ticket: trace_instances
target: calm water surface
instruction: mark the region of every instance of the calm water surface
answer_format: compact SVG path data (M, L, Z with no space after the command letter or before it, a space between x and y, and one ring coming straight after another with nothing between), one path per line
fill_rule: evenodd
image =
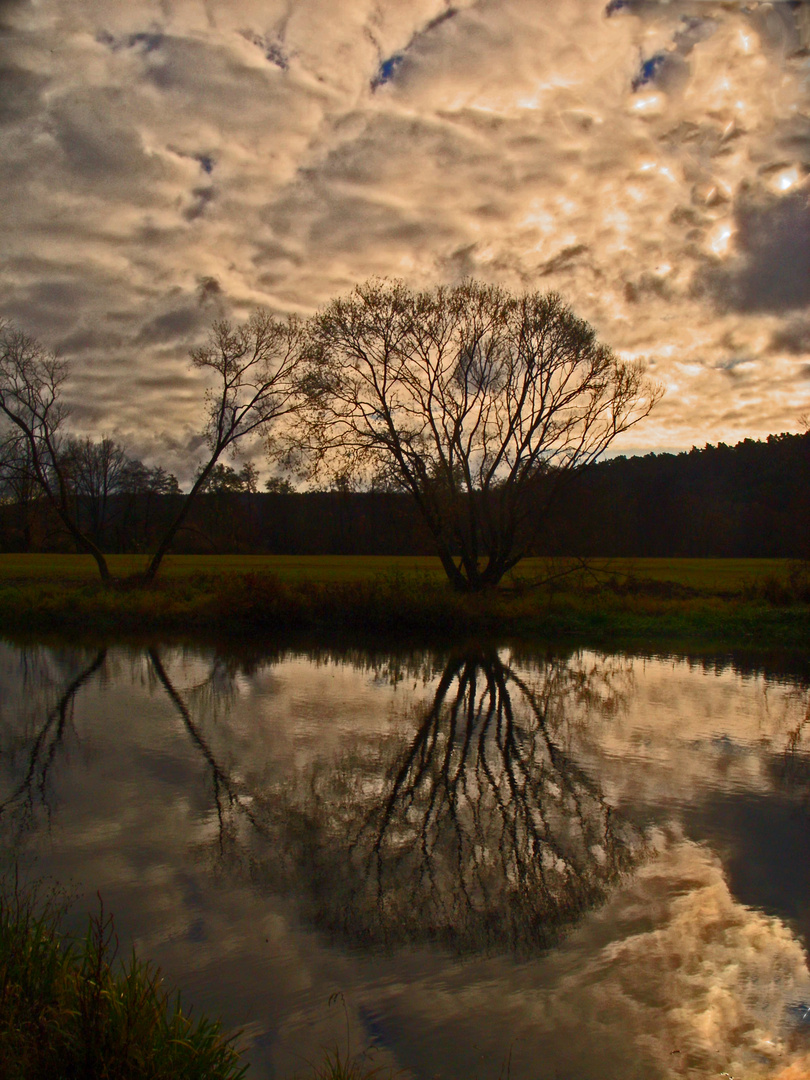
M256 1079L301 1074L339 1041L378 1065L395 1067L404 1078L583 1080L688 1077L801 1080L810 1076L810 681L795 663L788 673L728 663L508 648L464 653L229 652L203 648L22 648L0 644L0 848L32 873L66 883L78 897L73 914L77 926L99 889L124 941L158 962L194 1005L242 1029Z

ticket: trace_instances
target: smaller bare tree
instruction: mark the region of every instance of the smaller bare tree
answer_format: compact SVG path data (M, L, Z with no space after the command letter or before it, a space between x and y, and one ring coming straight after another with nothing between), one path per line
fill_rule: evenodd
M86 516L89 522L89 532L94 543L101 546L108 519L111 500L122 491L128 468L131 464L124 447L108 436L95 443L91 438L66 440L62 463L70 478L70 485L77 499L76 520L82 521L82 508L86 509Z
M209 455L159 545L143 577L145 584L153 581L163 559L184 522L194 499L205 487L220 457L239 440L252 436L266 436L271 425L277 420L295 410L298 402L297 373L303 330L297 319L278 320L265 310L259 310L246 323L236 326L225 320L214 322L205 346L191 350L191 360L195 368L213 375L214 381L206 396L207 420L203 433L209 449Z
M69 375L69 365L34 339L3 320L0 324L0 410L19 437L21 459L26 461L34 480L79 548L92 556L97 564L102 581L108 583L111 577L105 557L99 548L79 526L74 510L67 458L64 453L63 429L69 411L61 398L62 388Z

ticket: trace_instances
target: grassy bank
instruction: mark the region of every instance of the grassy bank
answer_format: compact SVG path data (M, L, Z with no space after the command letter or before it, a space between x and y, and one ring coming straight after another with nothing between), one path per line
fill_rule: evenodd
M113 920L99 900L99 912L89 918L85 937L70 936L62 927L68 904L54 891L45 894L36 886L20 887L15 880L0 881L0 1076L5 1080L243 1080L249 1067L237 1044L240 1035L225 1034L220 1023L183 1010L179 993L166 989L159 968L132 955L122 962ZM364 1065L362 1059L338 1048L323 1053L321 1061L310 1067L309 1080L392 1080L390 1073Z
M6 1080L238 1080L247 1072L231 1037L224 1034L219 1023L200 1017L192 1018L182 1009L179 996L165 989L159 970L133 956L119 964L113 922L102 908L90 921L85 938L70 938L60 929L64 906L51 896L42 902L36 893L11 887L0 894L0 1075Z
M780 560L620 560L595 562L588 568L538 586L536 580L565 568L532 560L520 565L520 575L497 591L482 595L461 596L448 588L436 560L417 559L210 557L173 557L153 588L137 589L123 580L116 587L103 589L93 576L92 562L80 556L4 556L0 558L0 620L6 632L193 633L235 634L345 631L427 637L534 635L548 638L573 637L603 644L675 642L681 641L742 645L761 643L803 648L810 639L810 608L805 570ZM115 574L137 571L135 557L120 556L112 562Z

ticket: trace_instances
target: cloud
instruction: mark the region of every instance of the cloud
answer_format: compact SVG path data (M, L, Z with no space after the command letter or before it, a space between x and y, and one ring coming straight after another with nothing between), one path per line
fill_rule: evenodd
M773 335L771 343L774 350L783 350L794 355L803 355L810 354L810 314L802 316L796 316L782 323Z
M754 194L744 191L735 205L734 214L739 255L728 264L708 272L706 282L720 303L744 312L768 312L785 313L810 305L810 206L805 190L780 197L768 194ZM787 326L782 333L789 333Z
M222 299L237 318L260 306L306 313L371 274L402 276L416 286L473 275L515 288L557 288L621 355L651 358L671 394L632 439L634 446L680 446L789 428L805 406L806 384L778 344L810 299L803 261L810 227L806 206L810 135L798 8L613 2L608 18L602 0L463 0L347 0L338 8L327 0L238 0L216 7L193 1L112 5L103 0L43 0L39 5L5 4L3 129L1 225L5 242L0 310L49 343L90 341L89 328L117 335L121 351L76 350L72 357L83 398L99 365L109 367L109 393L93 407L105 426L141 434L143 412L128 405L139 375L181 358L179 340L151 338L173 295L191 296L202 278L217 279ZM734 426L720 421L728 410L729 380L717 364L745 354L764 370L760 401L741 401ZM198 419L191 392L169 401L154 395L155 431L167 429L164 410L192 429ZM75 305L58 304L48 288L73 282Z
M0 68L0 125L11 123L23 118L39 106L42 92L48 83L47 78L13 64ZM0 7L0 20L2 17L2 11Z
M428 19L426 23L414 33L404 48L381 60L377 71L371 81L370 86L373 91L393 80L407 60L409 54L419 50L424 41L425 37L459 14L459 8L453 6L446 1L446 7L440 14Z
M615 1026L650 1069L679 1075L681 1070L742 1072L749 1077L772 1077L786 1064L809 1066L808 1054L790 1046L790 1020L785 1013L785 998L806 994L808 983L802 947L783 923L739 904L732 898L720 867L705 850L686 844L673 846L640 874L632 887L635 905L624 895L615 902L626 910L620 938L605 947L601 954L562 979L550 1017L574 1029L574 1010L597 1041L611 1042L607 1029ZM590 1052L571 1048L566 1065L586 1059ZM619 914L608 909L595 920L606 927ZM681 892L676 883L680 878L685 886Z
M191 335L198 331L205 325L206 315L201 311L199 303L188 303L171 309L154 318L141 329L137 339L137 344L167 344L180 339L182 343L186 343Z
M14 25L14 17L24 11L30 5L30 0L0 0L0 28L12 28Z

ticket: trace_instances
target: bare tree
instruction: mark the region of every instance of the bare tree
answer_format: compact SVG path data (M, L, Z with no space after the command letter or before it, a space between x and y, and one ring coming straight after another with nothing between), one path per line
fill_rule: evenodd
M193 500L206 485L221 456L239 440L252 435L266 436L271 424L297 408L297 371L303 330L296 319L278 320L264 310L256 312L245 324L235 326L226 321L217 321L212 326L207 343L191 352L192 363L197 369L214 374L214 384L206 395L207 417L204 434L209 450L209 456L199 471L177 514L167 530L144 575L145 584L153 581L164 557L185 520Z
M310 322L306 384L309 395L309 444L338 471L365 472L411 493L434 539L438 555L454 588L474 591L496 584L526 554L533 530L563 479L598 457L618 435L647 415L662 392L645 378L641 366L621 362L556 295L518 294L472 281L415 293L402 282L370 281L330 304Z
M34 339L4 322L0 322L0 411L17 433L33 478L80 549L92 555L97 564L102 581L108 583L111 578L105 557L99 548L80 528L75 514L64 448L63 428L67 417L67 409L61 398L62 388L69 375L69 366Z
M94 543L100 546L109 514L110 499L122 491L131 462L123 446L106 436L96 443L89 438L67 440L63 456L63 466L68 474L71 486L77 499L86 510L89 521L89 531ZM77 507L77 521L81 517Z
M177 483L161 470L146 470L141 463L130 461L122 448L110 438L97 443L67 438L63 432L68 413L61 394L69 373L68 364L43 348L37 341L5 323L0 323L0 411L5 415L25 452L34 479L80 549L93 555L104 583L112 578L100 546L81 528L77 512L76 494L91 508L91 529L99 541L110 494L129 489L138 477L157 481L168 493L177 493ZM206 393L206 422L202 432L210 452L163 536L141 580L152 583L164 557L185 520L195 497L206 485L222 454L240 440L249 436L265 436L271 423L297 407L296 367L300 351L301 327L295 319L279 320L261 310L239 327L222 320L212 326L207 344L190 352L193 367L214 374L214 384ZM255 487L255 473L249 468L243 470L245 484Z

